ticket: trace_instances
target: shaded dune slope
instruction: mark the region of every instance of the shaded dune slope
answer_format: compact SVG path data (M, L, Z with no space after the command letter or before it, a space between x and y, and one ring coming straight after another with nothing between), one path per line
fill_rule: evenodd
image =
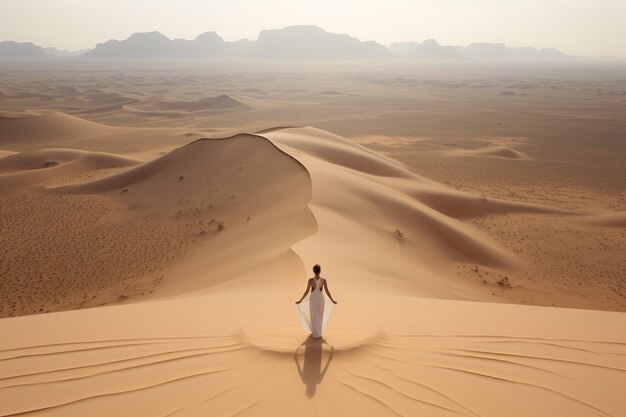
M203 240L186 261L171 268L172 282L164 282L156 291L156 295L170 295L204 290L277 257L289 257L289 245L315 232L316 224L307 205L312 194L309 172L296 160L279 149L265 138L256 135L240 134L226 139L200 139L129 171L89 183L61 188L64 193L105 195L122 202L130 207L150 207L165 216L178 220L183 219Z
M311 173L313 180L312 208L320 226L321 231L295 248L307 264L317 262L327 264L342 277L347 289L352 286L362 287L383 285L425 296L468 299L481 298L474 290L460 282L449 279L451 266L464 263L485 265L506 270L524 267L523 261L505 250L478 231L458 221L454 218L487 216L494 213L521 212L564 213L559 210L544 206L482 198L453 190L412 173L397 163L349 140L330 133L308 127L266 130L263 134L302 162ZM341 247L341 257L336 257L337 247ZM387 277L384 282L379 281L381 275Z
M616 212L597 214L581 218L580 221L593 225L599 226L621 228L626 228L626 211L620 211Z
M118 168L131 166L139 164L139 161L109 153L80 151L72 149L44 149L13 154L0 158L0 195L9 192L43 183L60 176L76 174L81 172L112 168Z
M451 152L451 154L456 155L466 156L485 157L489 157L505 159L528 159L528 156L524 153L515 149L505 146L490 146L484 148L472 150L459 150Z
M205 97L200 99L189 101L166 100L162 100L154 103L153 106L158 109L171 110L179 110L192 111L216 109L243 109L249 107L241 101L233 97L226 95L221 95L214 97Z
M201 112L232 111L241 111L253 108L244 101L240 99L226 95L214 96L210 96L192 100L185 100L162 98L162 99L133 104L134 103L126 104L122 107L125 112L137 115L151 117L187 117L188 113Z
M9 113L8 117L0 113L0 146L9 143L39 143L46 141L60 139L66 140L91 138L112 133L117 129L88 121L64 113L46 110L21 112L20 117L16 117L15 112Z
M2 303L2 316L88 307L147 296L155 292L168 295L206 289L226 279L230 271L248 268L280 258L299 271L301 267L289 249L291 244L314 232L316 225L307 206L311 191L309 174L300 163L281 151L265 138L252 135L238 135L227 139L202 139L121 173L94 181L47 189L42 192L10 196L11 203L2 207L4 219L12 218L11 223L3 223L3 247L7 247L6 259L14 259L11 263L1 263L5 280ZM79 159L56 167L5 175L7 182L21 180L15 176L59 169L94 154L61 150L12 155L6 165L26 167L35 166L52 155L61 160ZM199 253L195 274L178 275L170 269L186 258L185 266L190 269L194 265L194 253ZM37 254L34 261L23 253ZM17 236L30 236L25 241Z

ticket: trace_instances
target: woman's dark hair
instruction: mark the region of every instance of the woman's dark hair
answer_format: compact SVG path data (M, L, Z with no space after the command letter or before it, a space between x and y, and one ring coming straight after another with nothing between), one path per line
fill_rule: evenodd
M319 274L321 272L321 268L319 264L317 264L313 266L313 271L315 274Z

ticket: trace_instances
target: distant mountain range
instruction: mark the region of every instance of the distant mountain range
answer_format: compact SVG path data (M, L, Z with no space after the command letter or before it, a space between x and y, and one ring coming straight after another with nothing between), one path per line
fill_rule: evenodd
M265 30L261 32L251 52L253 57L273 59L372 59L389 58L389 53L386 47L373 41L363 42L356 38L341 34L330 33L316 26L291 26L283 29Z
M415 42L409 42L395 43L389 46L389 52L398 56L421 59L432 59L436 60L443 59L548 59L554 59L573 58L573 56L568 55L556 49L539 49L532 47L508 47L504 44L500 43L496 44L490 43L473 43L467 46L442 46L433 39L429 39L421 43Z
M4 41L0 43L0 58L41 58L58 56L59 57L81 56L91 50L88 49L73 51L59 50L53 47L43 48L32 43L28 42L24 43L20 43L12 41Z
M329 60L352 59L382 59L395 58L441 60L486 59L558 59L572 57L555 49L539 49L532 47L508 47L501 43L473 43L467 46L445 46L432 39L420 42L404 42L394 43L388 48L373 41L364 42L347 35L328 32L319 27L302 25L262 31L256 41L244 39L234 42L224 41L216 32L207 32L200 35L193 40L171 39L158 32L136 33L124 40L112 40L97 44L94 49L75 51L60 51L55 48L45 48L29 43L19 43L11 41L0 42L0 58L14 58L67 56L77 56L93 58L192 58L215 57L238 57L268 59L320 59Z
M158 32L149 32L147 33L137 33L122 41L112 40L99 44L93 49L82 55L83 57L106 58L170 58L195 57L242 56L248 55L255 43L248 40L242 40L235 42L226 42L214 32L207 32L197 36L194 40L176 39L170 39Z

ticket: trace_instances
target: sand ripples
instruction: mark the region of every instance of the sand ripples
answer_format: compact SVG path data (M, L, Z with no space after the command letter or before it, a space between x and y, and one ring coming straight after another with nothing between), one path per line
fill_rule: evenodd
M623 367L626 344L610 341L468 335L399 334L382 332L355 348L337 351L325 341L317 349L311 341L305 341L307 348L295 356L296 361L304 362L305 371L300 376L310 398L320 394L329 399L319 411L337 415L362 415L342 406L356 402L366 405L367 415L450 415L481 416L496 415L504 401L513 415L523 415L531 403L544 400L549 410L561 410L560 415L619 415L617 404L602 400L626 381L626 371ZM126 339L63 343L3 350L0 354L2 377L0 381L1 415L42 415L98 409L141 395L146 401L143 406L150 411L152 403L160 404L165 394L167 400L155 415L172 416L199 415L216 407L224 412L219 415L260 415L273 404L285 402L284 415L300 411L308 415L306 401L287 398L293 392L303 392L291 356L278 354L249 344L241 332L219 336ZM4 401L27 395L30 400ZM246 380L237 379L242 372L250 377Z

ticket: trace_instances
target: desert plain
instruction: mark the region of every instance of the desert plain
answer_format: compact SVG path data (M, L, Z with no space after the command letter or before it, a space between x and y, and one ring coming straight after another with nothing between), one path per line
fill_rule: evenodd
M547 62L273 61L225 59L169 60L107 60L103 59L5 60L0 65L0 415L124 416L392 416L622 416L626 409L626 63L581 60ZM294 306L317 262L338 304L322 341L312 340L299 326Z

